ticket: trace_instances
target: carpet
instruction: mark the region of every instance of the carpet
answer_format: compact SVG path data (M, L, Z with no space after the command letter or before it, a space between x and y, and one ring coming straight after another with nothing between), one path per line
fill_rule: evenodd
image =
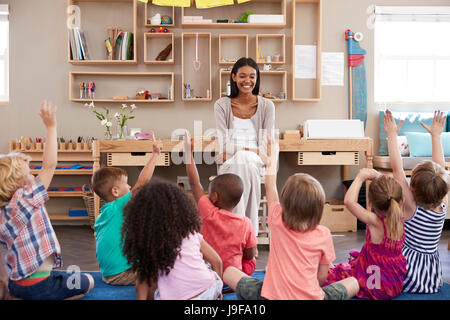
M95 281L94 289L87 295L82 300L135 300L137 296L136 291L134 286L111 286L102 281L102 277L100 272L87 272L92 275ZM392 300L450 300L450 284L446 283L445 282L440 292L433 294L415 294L403 293ZM237 300L235 292L231 293L227 293L223 295L223 300ZM265 271L255 271L252 276L260 280L264 280ZM359 300L358 298L353 300Z

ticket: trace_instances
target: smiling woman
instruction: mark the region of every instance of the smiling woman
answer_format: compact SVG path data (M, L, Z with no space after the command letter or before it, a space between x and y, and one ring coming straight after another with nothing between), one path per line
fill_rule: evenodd
M238 60L233 67L230 78L231 88L231 94L216 101L214 106L216 125L220 148L220 152L216 158L216 162L219 166L218 174L232 173L236 174L242 178L244 185L243 195L238 205L234 208L233 212L246 215L251 221L256 234L258 234L258 212L261 196L261 178L265 173L265 167L268 162L266 140L267 135L273 136L275 115L273 102L258 95L260 82L260 74L258 66L253 59L244 57Z

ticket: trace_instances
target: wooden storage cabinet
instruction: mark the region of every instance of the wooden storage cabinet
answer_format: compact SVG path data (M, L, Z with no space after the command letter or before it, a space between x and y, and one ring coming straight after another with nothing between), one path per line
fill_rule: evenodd
M93 167L93 163L92 148L86 143L82 145L79 142L72 147L71 144L61 144L60 142L58 149L58 166L65 165L70 165L67 163L78 163L83 162L86 167ZM32 143L28 146L19 143L14 141L10 141L9 146L9 151L19 152L27 155L31 157L32 163L41 162L43 159L43 144ZM75 206L84 208L84 203L82 201L82 191L48 191L49 199L62 198L66 203L69 202ZM64 206L68 212L64 213L56 213L52 212L53 204L48 204L47 207L51 221L81 221L85 222L89 221L89 216L75 217L70 217L68 211L71 205ZM93 173L93 169L76 169L72 170L68 169L56 169L52 182L53 185L58 178L58 176L84 176L83 181L90 177ZM38 175L40 171L39 169L32 169L30 174ZM71 200L71 198L78 198L81 200Z
M145 166L151 157L153 153L137 152L129 152L127 153L107 153L107 166ZM166 152L160 154L156 163L156 166L170 166L170 154Z
M97 102L137 103L163 103L174 102L174 72L71 72L69 84L70 96L70 100L76 102L83 102L88 103L92 101ZM79 82L88 82L93 80L96 86L95 91L95 99L79 98L80 93ZM136 99L136 92L141 89L149 90L149 93L158 93L163 96L167 99L152 100L154 99L144 100ZM128 96L128 99L120 100L113 99L114 95ZM122 86L122 79L128 79L127 87Z
M339 152L327 151L308 151L306 152L298 152L298 165L359 165L359 152L347 152L343 151Z
M80 60L72 59L69 30L67 34L68 62L74 65L130 65L137 64L137 35L138 31L137 24L137 0L67 0L68 6L77 5L80 9L81 17L81 30L84 32L88 49L90 60ZM107 60L106 55L105 39L109 38L108 37L107 27L118 26L124 31L133 32L133 45L134 59L130 60ZM76 14L75 11L72 15Z
M355 216L353 216L345 206L341 200L331 199L326 201L323 212L322 218L320 224L325 226L330 229L331 232L357 232L357 220Z

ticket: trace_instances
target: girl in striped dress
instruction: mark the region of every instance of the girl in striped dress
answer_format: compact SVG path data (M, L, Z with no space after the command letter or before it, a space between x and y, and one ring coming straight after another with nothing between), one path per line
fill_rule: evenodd
M367 224L366 233L366 240L360 252L350 251L352 257L348 263L342 263L329 269L327 280L323 285L327 285L352 276L358 280L360 289L356 296L364 299L383 300L392 299L401 293L406 272L406 260L402 253L402 248L405 239L402 206L404 202L401 185L391 177L383 175L372 169L362 169L354 180L346 194L344 201L345 205L353 215ZM369 206L373 210L369 211L358 204L358 197L361 186L367 180L372 180L369 187Z
M384 126L388 139L388 149L394 177L401 184L405 198L404 212L405 216L405 243L403 249L403 253L407 261L407 273L404 283L403 291L411 293L437 293L443 285L441 261L439 257L438 246L442 231L446 214L447 196L449 189L449 177L444 168L445 162L441 140L441 134L445 126L446 116L443 112L435 111L432 124L428 126L422 123L421 124L431 136L432 148L432 161L424 161L420 163L413 169L409 186L402 166L402 162L397 143L397 134L401 127L402 120L397 126L390 110L386 110L384 117Z

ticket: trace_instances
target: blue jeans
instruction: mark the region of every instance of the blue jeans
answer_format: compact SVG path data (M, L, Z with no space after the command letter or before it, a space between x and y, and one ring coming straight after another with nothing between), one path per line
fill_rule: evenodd
M84 274L79 274L79 287L77 281L71 281L74 279L69 279L70 276L76 277L78 275L61 271L52 271L49 277L42 281L31 286L22 286L11 280L10 279L8 284L10 295L16 298L27 300L63 300L75 296L84 294L88 291L90 283L88 277Z

